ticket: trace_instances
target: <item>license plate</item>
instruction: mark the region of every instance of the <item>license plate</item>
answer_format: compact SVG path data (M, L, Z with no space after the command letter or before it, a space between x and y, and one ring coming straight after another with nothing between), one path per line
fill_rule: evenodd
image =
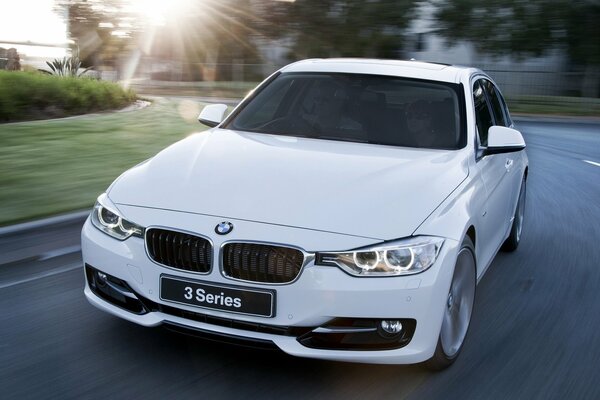
M194 306L203 308L264 317L275 317L275 291L227 285L215 284L167 276L161 276L160 296L161 300Z

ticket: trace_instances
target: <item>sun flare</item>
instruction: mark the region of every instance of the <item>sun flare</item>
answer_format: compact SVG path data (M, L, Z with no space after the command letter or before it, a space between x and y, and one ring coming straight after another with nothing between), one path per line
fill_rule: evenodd
M191 0L131 0L132 7L140 14L145 17L149 24L154 25L164 25L169 18L175 18L184 14L193 1Z

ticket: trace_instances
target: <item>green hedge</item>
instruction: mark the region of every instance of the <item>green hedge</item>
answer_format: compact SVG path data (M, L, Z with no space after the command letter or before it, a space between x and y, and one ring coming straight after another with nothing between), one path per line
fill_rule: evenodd
M522 96L507 98L508 107L512 113L533 114L548 114L561 115L584 116L600 116L600 99L594 98L586 98L578 97L530 95L528 96Z
M124 89L118 84L86 78L59 77L35 72L22 72L0 71L0 122L40 119L68 116L123 107L135 100L136 96L133 91Z

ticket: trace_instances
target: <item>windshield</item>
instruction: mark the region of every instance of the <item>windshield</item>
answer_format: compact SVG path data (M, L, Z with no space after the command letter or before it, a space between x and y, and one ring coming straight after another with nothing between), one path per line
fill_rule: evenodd
M440 149L457 149L463 147L466 136L462 125L463 106L460 85L387 76L335 73L283 73L277 76L257 93L226 123L225 128L262 133L409 147Z

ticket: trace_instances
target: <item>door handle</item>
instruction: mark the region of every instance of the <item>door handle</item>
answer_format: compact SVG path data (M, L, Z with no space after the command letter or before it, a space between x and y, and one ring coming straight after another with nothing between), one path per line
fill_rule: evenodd
M507 159L505 165L505 169L506 167L507 172L511 169L513 162L513 160L511 159Z

